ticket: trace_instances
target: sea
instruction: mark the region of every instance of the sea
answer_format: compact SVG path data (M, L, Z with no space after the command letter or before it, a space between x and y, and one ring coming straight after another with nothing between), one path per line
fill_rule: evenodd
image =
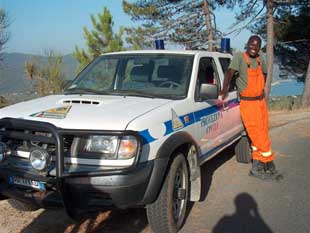
M271 87L270 96L274 97L283 96L293 96L302 95L304 88L304 82L301 82L293 79L289 79L287 80L283 80L277 81L271 84Z

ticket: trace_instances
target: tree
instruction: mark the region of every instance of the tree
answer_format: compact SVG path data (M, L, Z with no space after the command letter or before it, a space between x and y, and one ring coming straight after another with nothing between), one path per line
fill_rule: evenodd
M278 17L278 25L276 25L277 33L277 37L280 42L277 46L283 67L292 74L293 73L297 74L305 80L304 90L302 98L302 103L303 107L310 107L310 49L309 45L310 39L310 25L304 22L309 22L310 18L310 2L305 0L301 0L297 3L290 6L279 10Z
M265 90L266 100L268 100L270 92L273 75L274 52L274 23L273 16L274 4L273 0L267 0L267 48L267 78L265 86Z
M205 18L206 30L208 38L208 51L213 51L213 39L214 39L212 27L212 22L211 17L209 4L207 0L204 0L204 6Z
M149 40L145 40L145 38L149 38L156 33L156 28L152 27L151 25L147 26L148 25L142 25L144 26L139 26L135 28L126 27L124 30L126 33L126 39L125 39L127 44L130 45L129 49L137 50L142 49L149 48L153 45L151 41Z
M36 57L31 60L25 62L25 70L26 74L29 79L34 81L35 90L37 91L40 96L52 94L60 94L64 86L64 76L62 70L62 55L56 53L52 51L45 52L47 59L46 63L42 57Z
M309 69L310 49L309 45L310 39L310 25L304 22L309 22L310 18L310 4L308 0L298 0L300 1L292 2L288 5L276 5L274 15L274 37L278 43L275 43L275 54L279 59L281 63L281 69L289 74L298 78L298 79L305 80L305 89L303 95L303 106L310 106L309 99L310 94L308 89L309 87L309 74ZM266 38L266 30L265 21L262 20L255 26L251 29Z
M1 53L2 49L3 51L3 46L7 43L9 39L9 35L7 31L6 33L6 29L8 28L9 24L8 14L2 9L0 7L0 61L2 60Z
M214 45L214 41L218 39L221 34L216 27L215 17L213 12L217 6L225 6L232 9L240 0L162 0L156 1L152 0L136 1L132 2L132 1L123 0L123 10L130 16L133 21L142 22L142 25L139 26L141 31L144 32L143 40L150 44L156 39L161 39L182 45L190 49L195 49L201 47L205 47L207 41L210 51Z
M310 107L310 59L309 61L307 71L306 77L305 80L305 84L303 93L302 98L302 106L305 107Z
M91 15L91 19L94 29L90 31L85 27L83 28L84 36L87 46L87 53L84 49L80 49L76 46L74 51L73 56L78 60L79 64L78 70L80 70L91 61L95 58L104 53L115 51L119 51L123 50L123 44L122 37L124 29L120 28L117 34L114 33L112 28L114 24L113 20L108 8L104 7L102 13L97 15L98 21L94 15Z

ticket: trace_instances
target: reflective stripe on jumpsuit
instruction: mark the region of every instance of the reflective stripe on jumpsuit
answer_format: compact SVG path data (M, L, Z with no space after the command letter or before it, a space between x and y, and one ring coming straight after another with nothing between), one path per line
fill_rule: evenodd
M240 100L240 109L241 117L249 137L250 137L252 144L252 159L260 161L266 163L274 160L274 155L271 150L271 144L269 136L269 125L268 112L266 104L265 98L259 100ZM248 55L244 52L244 58L248 66L247 74L248 76L248 83L246 88L240 93L242 96L251 97L261 96L264 91L265 80L259 58L256 59L257 64L257 68L250 68L250 61Z

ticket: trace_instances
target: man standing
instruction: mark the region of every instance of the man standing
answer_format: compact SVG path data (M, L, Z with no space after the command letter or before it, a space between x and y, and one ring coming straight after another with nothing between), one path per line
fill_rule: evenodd
M254 177L264 180L280 180L284 177L276 170L274 162L274 154L271 149L271 144L268 131L269 131L269 125L268 112L265 99L264 90L266 78L266 64L260 57L259 53L261 46L261 40L259 36L254 35L249 38L246 51L243 53L237 53L233 58L224 78L223 88L220 95L224 101L228 93L230 83L233 76L237 73L236 83L239 95L240 95L240 114L248 135L251 141L253 163L249 174Z

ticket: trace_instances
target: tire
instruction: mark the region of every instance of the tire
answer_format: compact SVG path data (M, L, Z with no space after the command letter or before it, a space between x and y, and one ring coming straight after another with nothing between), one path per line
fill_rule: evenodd
M187 207L189 195L189 172L187 164L185 157L182 153L178 153L171 163L168 173L166 177L162 188L155 202L146 206L147 218L153 232L158 233L174 233L178 231L183 225L185 218Z
M236 157L237 162L241 163L245 163L246 164L250 163L252 158L251 153L251 151L249 139L247 136L243 136L237 143L235 147L235 151Z
M8 203L15 209L16 209L20 211L24 211L29 212L38 210L40 208L37 206L32 204L24 203L18 200L14 199L8 199Z

